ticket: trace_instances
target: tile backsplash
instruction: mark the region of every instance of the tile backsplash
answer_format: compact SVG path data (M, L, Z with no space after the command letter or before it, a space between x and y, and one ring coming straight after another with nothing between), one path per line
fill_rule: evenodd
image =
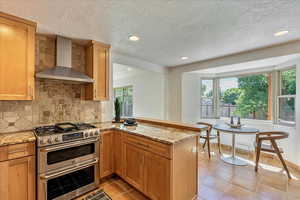
M35 84L35 100L31 101L0 101L0 132L10 132L31 129L36 126L68 121L75 122L97 122L101 121L101 102L84 100L84 85L61 81L36 79ZM36 71L55 66L55 39L51 37L42 35L37 35L36 40ZM79 71L84 72L85 64L85 53L84 46L73 44L72 47L72 63L74 68Z

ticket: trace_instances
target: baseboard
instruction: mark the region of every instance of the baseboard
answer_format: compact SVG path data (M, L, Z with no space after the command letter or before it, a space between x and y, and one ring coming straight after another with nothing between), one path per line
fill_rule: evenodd
M254 160L255 157L255 151L249 151L244 149L238 148L236 148L236 152L238 153L245 154L250 154ZM294 163L284 159L285 162L288 167L294 170L300 171L300 166ZM261 152L261 156L265 157L266 158L273 158L271 159L277 158L277 156L273 154L269 153ZM222 144L221 145L221 149L231 150L233 148L230 145ZM217 143L211 143L211 145L215 148L217 148Z

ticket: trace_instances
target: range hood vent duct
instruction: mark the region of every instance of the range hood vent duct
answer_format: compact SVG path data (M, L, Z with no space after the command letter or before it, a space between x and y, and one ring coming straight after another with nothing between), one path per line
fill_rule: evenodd
M69 39L61 37L58 36L56 42L56 67L49 69L36 73L36 78L49 79L62 80L78 82L88 83L92 83L95 81L94 80L85 74L72 69L72 41Z

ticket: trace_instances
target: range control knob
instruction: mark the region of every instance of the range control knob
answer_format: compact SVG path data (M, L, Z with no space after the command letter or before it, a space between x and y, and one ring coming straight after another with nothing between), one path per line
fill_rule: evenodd
M41 139L40 142L41 145L44 145L45 144L45 140Z
M94 134L92 130L90 133L90 136L94 136L92 135Z
M95 135L99 135L99 130L96 130L95 133Z
M88 133L86 131L85 136L86 137L88 137Z
M59 142L59 138L57 136L55 139L55 142Z
M46 141L50 144L52 143L52 139L50 138Z

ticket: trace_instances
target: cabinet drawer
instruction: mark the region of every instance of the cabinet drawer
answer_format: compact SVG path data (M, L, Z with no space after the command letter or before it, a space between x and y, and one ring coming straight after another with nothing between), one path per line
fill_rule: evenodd
M24 143L20 144L11 145L0 147L0 161L8 160L25 157L31 155L35 155L35 143Z
M133 135L126 133L124 136L125 142L132 144L139 147L143 149L154 153L165 157L171 159L172 157L171 149L172 151L171 145L169 145L151 140L149 139L138 136Z

